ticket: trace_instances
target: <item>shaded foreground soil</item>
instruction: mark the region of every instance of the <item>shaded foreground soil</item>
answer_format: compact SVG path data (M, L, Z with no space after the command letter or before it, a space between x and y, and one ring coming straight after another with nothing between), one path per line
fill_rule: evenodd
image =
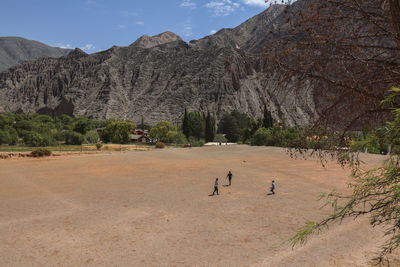
M172 149L60 157L41 159L17 159L0 161L0 266L172 266L181 265L211 266L366 266L382 244L382 229L371 229L366 218L355 221L346 219L342 224L335 225L320 235L312 237L306 245L292 249L286 240L308 220L317 220L328 213L328 209L320 209L322 203L316 201L318 194L332 190L347 191L348 172L332 163L325 169L314 160L293 160L280 148L236 146L224 146L187 149ZM210 196L216 176L225 185L228 169L234 173L231 187L220 186L220 196ZM272 178L277 182L276 196L267 195ZM366 159L371 165L383 160L381 156L367 155Z

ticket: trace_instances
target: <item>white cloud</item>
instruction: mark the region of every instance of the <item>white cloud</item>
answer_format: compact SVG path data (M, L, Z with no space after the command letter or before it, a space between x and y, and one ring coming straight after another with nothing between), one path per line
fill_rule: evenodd
M186 20L183 25L182 33L181 34L185 37L189 37L193 35L193 25L191 21L192 20Z
M185 28L184 26L183 35L187 37L194 35L193 34L193 28L190 26L186 26Z
M97 48L94 45L89 43L90 44L87 44L82 47L79 48L83 50L85 51L88 52L95 50ZM66 44L60 43L56 43L56 45L54 46L66 49L73 49L77 46L74 46L68 43Z
M265 2L265 0L242 0L243 3L247 5L262 7L268 7L270 3L269 3L270 1Z
M54 46L59 47L65 49L73 49L74 47L73 48L71 44L56 43L56 45Z
M215 34L217 31L213 29L213 30L210 31L210 34Z
M196 3L195 3L190 0L185 0L178 6L186 8L195 9L197 7Z
M208 2L205 6L205 7L210 9L214 14L216 16L227 16L234 12L234 11L240 7L240 4L231 0L213 0L215 1Z
M91 51L95 49L96 47L92 44L86 44L85 46L81 47L82 50L87 51Z
M117 27L120 29L125 29L126 27L126 25L118 25Z
M137 21L136 24L139 25L144 25L144 22L142 21Z

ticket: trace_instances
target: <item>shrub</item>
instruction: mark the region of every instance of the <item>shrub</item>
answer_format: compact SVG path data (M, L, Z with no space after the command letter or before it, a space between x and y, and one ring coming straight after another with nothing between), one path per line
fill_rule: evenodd
M197 141L192 144L194 147L199 147L204 146L205 142L205 140L203 139L201 139Z
M99 136L96 130L92 130L92 131L87 132L85 136L85 139L88 144L94 144L98 142L99 138Z
M157 148L161 149L165 148L165 144L162 142L157 142L155 146Z
M161 141L163 142L170 143L174 143L174 140L178 133L175 131L168 131L168 132L164 138L163 137Z
M175 136L173 140L174 143L177 144L186 144L187 142L187 140L184 134L180 132L178 132Z
M189 136L188 142L194 147L199 147L204 145L205 144L205 140L203 139L197 140L197 138L192 136L190 138Z
M65 140L66 144L71 145L80 145L82 144L84 140L84 136L82 134L72 131L66 131L64 132Z
M96 146L97 150L100 150L103 145L100 143L96 143Z
M36 148L38 149L34 149L31 153L31 156L36 157L40 157L49 156L53 153L49 150L44 148Z
M217 134L214 139L214 142L218 142L225 143L228 141L222 134Z
M274 145L274 142L271 130L269 129L263 128L261 128L256 131L251 140L251 145L260 146L269 146Z

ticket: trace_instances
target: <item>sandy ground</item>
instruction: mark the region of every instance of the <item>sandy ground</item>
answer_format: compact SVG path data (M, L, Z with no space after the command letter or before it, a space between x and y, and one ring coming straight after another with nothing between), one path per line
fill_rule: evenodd
M382 243L382 229L370 229L367 219L345 221L312 238L306 245L292 249L287 240L306 220L315 220L327 214L328 209L320 209L322 203L316 201L318 194L332 190L345 191L348 172L333 164L325 169L314 160L292 160L282 149L276 148L237 146L191 148L171 148L163 150L123 152L119 153L56 157L44 159L17 159L0 161L0 266L368 266L369 261ZM220 196L209 197L216 177L220 177L222 184L226 184L225 176L229 169L234 173L232 187L220 186ZM267 191L273 178L277 185L277 195L268 196ZM375 165L383 157L368 155L367 160Z

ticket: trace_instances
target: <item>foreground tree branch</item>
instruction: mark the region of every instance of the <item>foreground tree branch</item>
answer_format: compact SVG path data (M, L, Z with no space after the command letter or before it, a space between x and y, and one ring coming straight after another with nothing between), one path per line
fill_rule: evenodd
M332 209L332 213L319 222L307 222L291 240L293 245L304 243L310 235L319 232L331 224L347 218L356 218L369 215L371 226L385 226L387 240L380 253L377 257L378 263L382 263L384 258L400 246L400 150L394 151L382 165L373 169L364 169L357 155L348 151L352 131L360 131L367 127L380 130L388 143L400 145L400 89L392 88L392 94L388 93L390 88L400 85L400 0L300 0L288 6L285 14L287 24L276 30L279 34L265 50L264 64L266 73L278 73L281 90L286 90L290 93L298 90L297 86L307 83L312 85L318 116L314 124L304 131L304 136L293 142L290 155L294 157L316 155L323 165L328 158L336 159L340 164L351 166L351 194L345 195L335 192L328 193L321 196Z

